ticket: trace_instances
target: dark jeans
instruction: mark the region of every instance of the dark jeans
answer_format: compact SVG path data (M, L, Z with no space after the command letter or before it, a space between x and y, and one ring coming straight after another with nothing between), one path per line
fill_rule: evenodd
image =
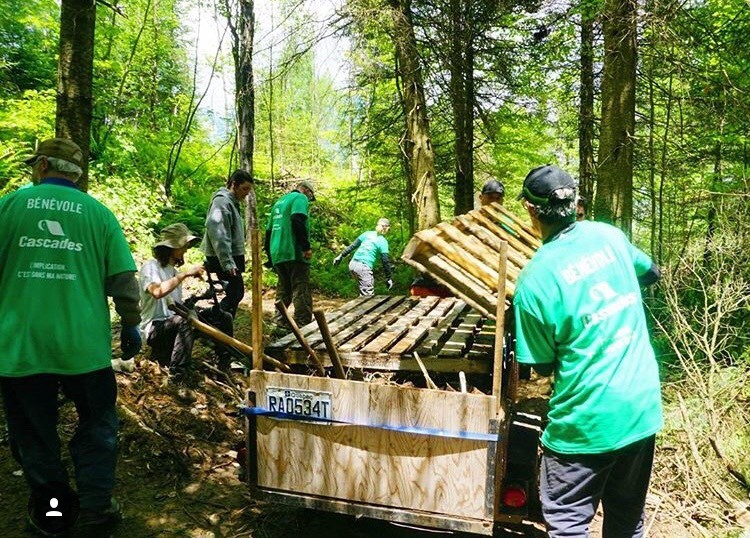
M58 390L62 386L63 394L74 402L78 416L78 424L69 446L74 465L76 481L81 509L99 510L109 507L115 478L118 421L115 408L117 388L112 368L107 368L85 374L71 375L41 374L14 378L0 377L0 387L3 397L12 454L21 466L32 493L43 489L45 484L53 482L68 484L68 474L61 460L58 430Z
M152 348L152 358L163 364L169 364L171 374L185 373L190 362L195 336L194 330L189 320L177 315L164 320L153 321L148 337L147 342Z
M277 298L283 302L286 307L293 303L294 305L294 320L298 326L302 327L312 321L312 296L309 283L310 265L304 262L284 262L273 266L278 275L278 281Z
M223 270L217 257L207 257L205 266L207 271L216 274L220 280L227 281L228 284L225 290L225 296L220 303L223 310L230 313L235 319L238 306L244 296L244 282L241 274L245 271L245 256L233 256L233 258L238 270L237 274L233 276Z
M601 501L604 513L603 538L638 538L643 536L644 506L653 463L655 435L614 451L602 454L562 455L545 449L542 460L541 491L542 509L550 538L569 537L581 538L589 536L589 526Z

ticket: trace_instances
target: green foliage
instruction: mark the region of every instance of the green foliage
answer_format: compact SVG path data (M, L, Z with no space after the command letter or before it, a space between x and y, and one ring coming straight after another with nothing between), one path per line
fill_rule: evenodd
M5 94L10 95L29 90L43 90L54 84L56 73L56 58L57 50L59 5L53 0L4 0L0 5L0 49L0 95Z

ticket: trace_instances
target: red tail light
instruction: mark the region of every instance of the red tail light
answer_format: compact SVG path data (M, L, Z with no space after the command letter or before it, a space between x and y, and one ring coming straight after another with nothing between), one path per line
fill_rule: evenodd
M511 508L521 508L525 506L527 502L527 495L525 489L519 486L512 485L505 488L502 494L502 504Z

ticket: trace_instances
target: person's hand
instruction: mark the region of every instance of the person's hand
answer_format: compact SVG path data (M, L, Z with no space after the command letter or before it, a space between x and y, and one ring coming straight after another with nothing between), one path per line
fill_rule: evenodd
M334 266L338 266L341 262L342 261L342 257L340 254L333 259L333 264Z
M237 268L236 267L226 271L227 274L233 277L238 275L239 273Z
M302 253L304 258L308 260L312 258L312 250L307 250Z
M137 326L123 326L121 330L120 341L121 339L120 346L122 353L122 359L127 360L135 356L140 351L142 344L140 333Z
M389 291L393 286L393 280L390 278L388 278L386 282L387 288Z
M205 267L202 265L194 265L190 267L185 271L184 272L186 276L199 277L205 273Z

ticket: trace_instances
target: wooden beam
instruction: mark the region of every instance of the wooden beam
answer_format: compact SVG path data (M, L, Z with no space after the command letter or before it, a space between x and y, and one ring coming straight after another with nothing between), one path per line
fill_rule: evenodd
M339 355L331 336L324 312L321 310L315 310L313 314L319 326L322 337L327 349L329 357L333 365L334 376L340 379L346 379L346 375L343 368Z
M252 341L254 353L253 356L253 369L261 370L263 361L263 317L262 294L262 269L260 247L260 230L256 228L252 228L251 234L252 285Z
M496 399L496 415L499 420L503 419L504 407L503 398L501 394L502 382L504 335L505 320L504 318L506 305L504 300L497 300L495 340L495 346L493 368L493 389L492 394ZM500 248L498 266L498 297L505 297L507 252L508 246L506 242L502 242Z
M283 302L279 300L274 304L283 317L295 336L312 360L318 373L323 377L325 377L325 371L321 363L314 350L310 346L305 338L294 320L289 314Z

